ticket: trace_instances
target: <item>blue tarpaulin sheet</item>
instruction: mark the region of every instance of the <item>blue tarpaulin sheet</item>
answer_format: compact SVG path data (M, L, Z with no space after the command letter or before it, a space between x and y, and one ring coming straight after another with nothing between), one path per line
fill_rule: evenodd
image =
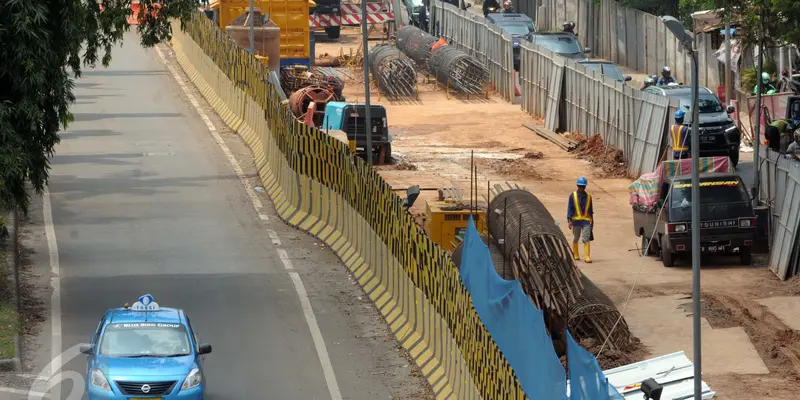
M613 386L609 384L600 367L595 357L576 342L567 330L567 357L569 369L570 400L598 400L621 399L622 397Z
M566 400L566 374L554 350L551 339L545 327L542 312L535 308L517 280L506 281L497 274L493 265L489 249L482 241L470 218L463 247L461 273L462 280L472 296L474 306L480 318L515 372L525 392L530 399Z

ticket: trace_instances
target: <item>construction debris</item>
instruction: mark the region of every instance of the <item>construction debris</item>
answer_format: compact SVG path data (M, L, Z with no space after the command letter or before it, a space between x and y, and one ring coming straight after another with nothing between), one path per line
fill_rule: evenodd
M542 138L546 139L560 147L568 152L572 151L578 147L578 143L567 138L562 135L556 133L548 130L542 127L538 127L530 123L522 123L522 125L531 130Z
M398 49L390 45L379 45L372 48L369 58L371 72L378 84L379 89L388 96L399 98L404 97L415 97L417 80L416 75L416 71L414 63Z
M405 54L424 68L441 83L445 85L450 89L469 94L484 93L490 77L488 69L481 63L466 53L454 47L448 45L442 40L436 38L413 26L407 26L398 30L396 37L396 46Z
M336 96L336 99L341 99L341 94L344 87L344 80L338 72L331 68L315 68L314 74L308 70L308 66L302 65L297 65L281 69L280 81L283 91L290 94L306 87L318 87L325 88Z

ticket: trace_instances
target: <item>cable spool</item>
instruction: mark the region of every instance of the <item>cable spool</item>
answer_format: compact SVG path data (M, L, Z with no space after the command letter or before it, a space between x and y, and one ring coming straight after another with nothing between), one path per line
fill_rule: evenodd
M301 118L306 112L309 106L312 101L316 104L317 110L324 110L324 105L335 98L333 92L330 88L315 86L308 86L300 89L294 92L289 98L289 105L293 115L297 118Z
M379 45L371 49L369 58L371 71L376 80L381 91L393 97L411 97L415 95L416 91L416 70L413 62L398 49L389 45Z
M466 53L452 46L446 45L434 49L428 62L428 68L431 74L435 76L439 82L457 91L470 94L478 94L484 91L489 80L489 72L487 68L472 57Z
M439 39L414 26L405 26L397 31L396 36L396 47L404 54L416 62L420 66L427 68L428 62L431 55L431 48Z

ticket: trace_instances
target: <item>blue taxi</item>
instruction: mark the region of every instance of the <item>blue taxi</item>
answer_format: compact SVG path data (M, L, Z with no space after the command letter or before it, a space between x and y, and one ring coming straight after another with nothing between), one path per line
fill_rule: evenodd
M89 343L81 345L81 352L88 355L88 367L85 386L88 399L163 400L173 399L200 400L204 399L205 380L202 369L202 355L211 353L212 349L209 344L199 344L188 317L181 309L161 308L149 294L140 297L132 306L108 310L100 322Z

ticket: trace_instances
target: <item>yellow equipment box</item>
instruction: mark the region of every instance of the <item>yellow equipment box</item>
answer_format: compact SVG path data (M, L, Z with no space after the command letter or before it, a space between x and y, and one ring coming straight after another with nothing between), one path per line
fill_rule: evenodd
M485 213L482 209L474 210L470 210L469 204L465 204L460 200L459 196L451 197L447 197L443 194L453 189L444 189L440 191L440 196L439 200L427 201L426 208L426 216L424 230L430 238L444 249L450 252L454 251L456 246L463 240L466 230L470 215L472 215L478 232L486 232L486 224Z
M307 64L310 56L309 0L258 0L254 2L254 7L260 9L262 14L269 14L269 19L275 23L280 29L280 48L281 66L296 63ZM214 0L209 7L215 13L215 18L220 28L224 30L235 18L249 10L249 0Z

